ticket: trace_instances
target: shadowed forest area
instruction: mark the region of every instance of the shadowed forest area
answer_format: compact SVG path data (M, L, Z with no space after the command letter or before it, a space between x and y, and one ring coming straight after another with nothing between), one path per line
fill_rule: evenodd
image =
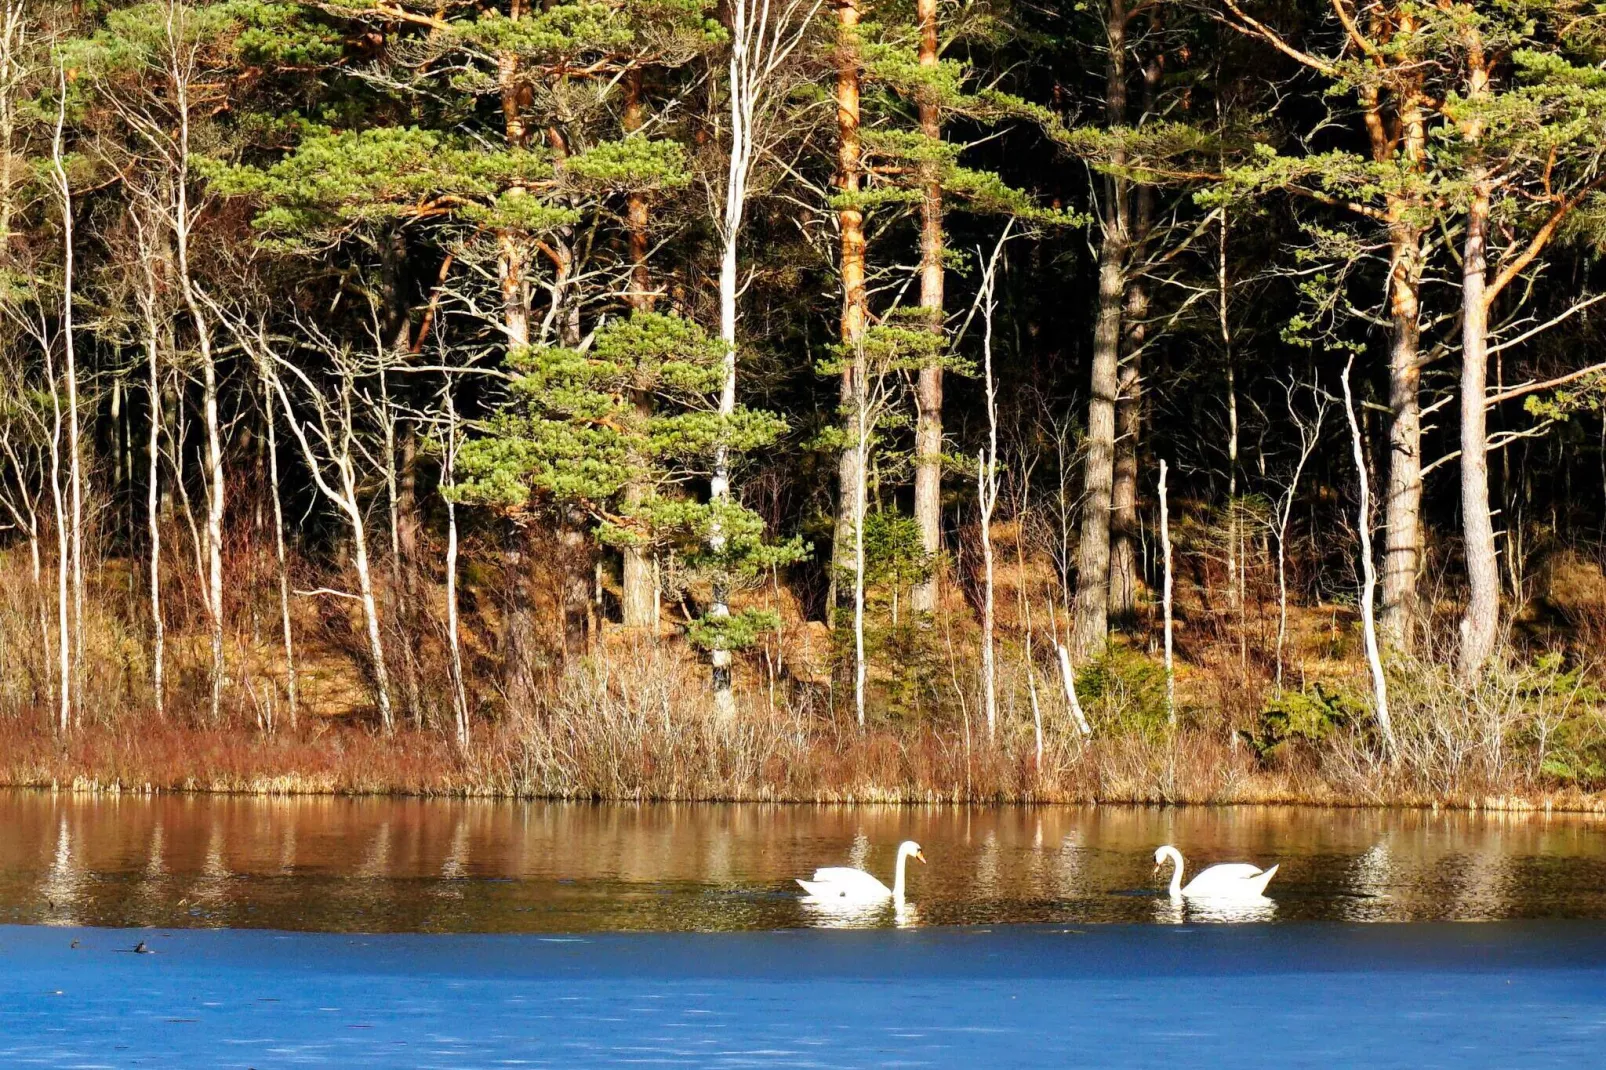
M0 0L0 782L97 790L355 791L639 798L1351 802L1596 808L1606 772L1606 440L1601 251L1606 245L1606 15L1586 0L541 0Z

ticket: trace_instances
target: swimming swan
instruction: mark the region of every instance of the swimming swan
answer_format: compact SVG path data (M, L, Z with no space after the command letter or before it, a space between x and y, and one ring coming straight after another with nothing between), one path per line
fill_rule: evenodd
M817 868L811 880L796 880L809 896L822 901L839 900L862 903L872 903L892 899L901 903L904 897L906 860L912 856L922 863L926 862L919 844L913 841L904 841L898 849L894 884L891 889L865 871L848 867Z
M1280 867L1276 864L1264 871L1252 865L1244 863L1231 863L1211 866L1198 873L1186 887L1182 886L1184 860L1178 849L1166 844L1155 851L1155 873L1159 872L1165 861L1169 859L1174 865L1169 888L1171 897L1185 896L1221 899L1257 898L1263 896L1265 888Z

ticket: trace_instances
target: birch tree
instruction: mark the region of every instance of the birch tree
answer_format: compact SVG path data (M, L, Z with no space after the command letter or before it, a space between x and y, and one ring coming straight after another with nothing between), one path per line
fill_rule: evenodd
M728 147L720 210L715 220L720 249L719 302L724 371L717 412L723 421L733 418L737 405L738 301L740 289L740 241L756 162L765 147L780 100L785 65L803 39L821 0L731 0L727 95ZM709 491L716 513L707 538L710 551L716 559L725 553L729 536L718 512L733 505L730 444L722 440L715 445ZM716 638L711 653L715 713L727 720L735 715L730 644ZM716 629L730 617L728 581L715 578L709 616Z

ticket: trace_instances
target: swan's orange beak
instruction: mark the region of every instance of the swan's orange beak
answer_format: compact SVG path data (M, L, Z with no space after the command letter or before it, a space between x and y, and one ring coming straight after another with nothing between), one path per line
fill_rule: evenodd
M922 851L916 851L914 857L924 865L927 861Z

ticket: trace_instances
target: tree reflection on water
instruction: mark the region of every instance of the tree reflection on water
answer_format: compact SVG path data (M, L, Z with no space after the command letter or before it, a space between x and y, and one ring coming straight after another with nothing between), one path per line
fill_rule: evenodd
M1596 816L1259 807L926 807L669 804L617 805L329 798L260 799L216 796L117 797L4 791L0 803L0 921L113 926L227 926L342 931L560 932L606 930L709 930L1060 922L1199 922L1337 919L1354 921L1606 916L1606 825ZM1265 902L1253 904L1171 903L1151 875L1154 846L1179 843L1196 867L1227 860L1282 865ZM919 840L931 864L911 868L905 910L884 904L867 911L804 903L792 879L822 866L849 864L889 874L898 842Z

